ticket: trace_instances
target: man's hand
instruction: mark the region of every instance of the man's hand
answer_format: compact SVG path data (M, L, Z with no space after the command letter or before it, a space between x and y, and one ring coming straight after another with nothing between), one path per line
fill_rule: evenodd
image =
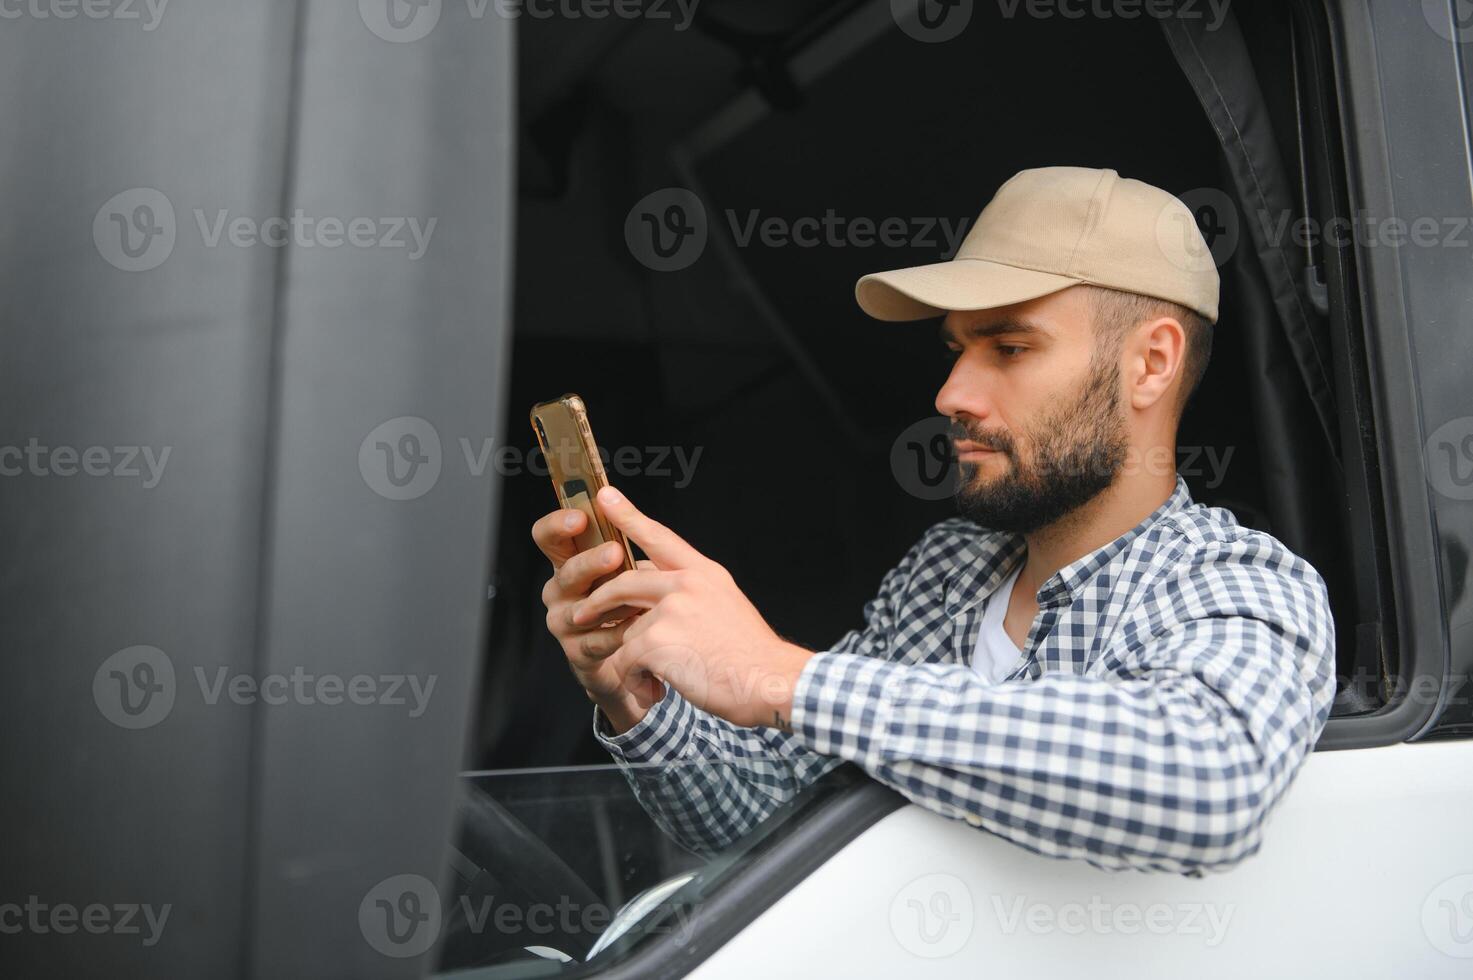
M590 623L574 624L570 616L574 604L586 598L597 580L618 570L624 553L617 543L610 542L579 554L573 539L583 531L588 519L581 510L561 509L545 516L534 523L531 536L553 565L554 574L544 587L541 595L547 610L546 626L561 645L573 673L590 698L602 710L617 733L625 731L640 720L649 707L664 697L663 684L645 671L626 676L608 657L618 648L637 609L611 609L608 614ZM653 567L651 562L640 562L644 566Z
M657 677L676 688L686 700L737 725L790 727L792 691L811 652L783 640L770 628L723 567L704 556L668 528L640 513L630 502L610 486L599 491L597 503L602 513L653 560L606 582L571 607L571 629L580 630L639 611L635 618L624 618L604 642L589 645L590 658L602 659L609 678ZM597 569L605 572L618 563L612 562Z

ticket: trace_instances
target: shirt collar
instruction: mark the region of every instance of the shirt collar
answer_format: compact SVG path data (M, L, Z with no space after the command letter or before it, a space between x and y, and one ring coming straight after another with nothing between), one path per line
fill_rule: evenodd
M1088 582L1102 569L1115 559L1143 533L1169 514L1191 506L1193 502L1185 481L1178 475L1175 489L1165 502L1133 528L1107 544L1063 567L1046 581L1036 596L1041 608L1067 604L1078 590Z
M958 564L945 581L943 597L944 609L949 616L991 595L1026 554L1026 542L1021 534L991 531L972 525L981 535L968 544ZM1139 524L1111 542L1065 566L1047 580L1036 595L1040 608L1069 604L1077 591L1120 554L1141 534L1168 514L1192 505L1192 498L1184 481L1178 475L1176 488L1168 499Z

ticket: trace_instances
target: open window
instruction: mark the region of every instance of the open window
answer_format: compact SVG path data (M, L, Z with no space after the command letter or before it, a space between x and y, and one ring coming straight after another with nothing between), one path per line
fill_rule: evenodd
M992 190L1019 168L1055 164L1108 167L1174 191L1191 205L1220 265L1224 289L1211 366L1182 423L1178 467L1199 502L1225 507L1306 557L1326 579L1336 623L1339 691L1322 747L1384 745L1416 735L1433 709L1410 693L1429 649L1411 634L1407 568L1418 533L1388 499L1387 427L1404 422L1404 405L1386 396L1409 385L1385 347L1385 324L1365 303L1365 250L1332 230L1361 206L1334 17L1320 2L1235 2L1229 12L1191 3L1173 18L1029 16L1027 6L974 5L965 26L947 39L933 7L898 15L890 3L710 3L682 30L672 22L613 25L523 23L518 257L509 446L533 446L515 422L530 404L570 389L584 395L615 481L641 506L724 563L780 632L821 650L850 627L882 576L926 527L952 514L949 497L932 494L904 442L908 428L927 419L946 368L929 328L871 322L854 305L851 286L862 273L947 258ZM590 734L589 709L544 627L539 592L548 571L525 531L553 502L534 455L507 473L476 765L497 769L607 762Z
M603 26L531 21L522 24L520 211L509 446L533 446L516 422L525 406L568 389L584 395L615 479L646 509L725 562L779 631L820 649L846 630L888 566L952 505L897 475L897 439L927 416L945 369L926 326L873 323L853 305L852 284L861 273L945 257L995 187L1018 168L1055 163L1108 166L1175 191L1192 204L1221 264L1224 296L1211 367L1183 422L1178 466L1199 501L1227 507L1308 558L1329 582L1338 638L1339 716L1373 715L1395 699L1399 671L1361 321L1349 253L1300 236L1348 209L1323 12L1270 3L1239 3L1219 22L1200 4L1177 20L1035 17L979 5L959 37L930 44L922 27L899 28L885 4L707 4L684 31L674 21ZM588 733L585 699L568 684L538 601L545 565L525 533L552 500L531 453L508 468L477 760L492 767L603 761ZM638 220L664 195L689 195L702 241L669 261L630 248Z

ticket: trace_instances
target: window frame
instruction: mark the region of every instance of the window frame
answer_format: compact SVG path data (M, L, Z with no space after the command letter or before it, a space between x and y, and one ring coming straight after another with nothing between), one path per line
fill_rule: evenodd
M1331 718L1316 748L1329 750L1363 748L1416 740L1433 731L1445 706L1451 660L1441 586L1430 589L1419 585L1440 568L1435 514L1425 468L1421 393L1417 385L1416 356L1405 291L1408 268L1429 258L1409 249L1374 248L1359 240L1351 250L1354 296L1366 354L1372 427L1394 606L1394 628L1389 638L1395 644L1402 691L1384 707L1367 715ZM1339 122L1334 128L1343 149L1343 175L1349 214L1447 213L1433 205L1434 189L1419 186L1394 169L1386 97L1414 91L1425 98L1439 72L1456 71L1456 61L1425 23L1407 24L1406 14L1421 18L1420 5L1406 5L1401 12L1378 0L1303 0L1294 7L1307 25L1306 40L1327 45ZM1430 137L1416 142L1418 154L1452 157L1466 171L1467 152L1435 137L1431 111L1396 123ZM1398 64L1415 62L1423 78L1410 71L1392 76L1378 72L1378 58L1387 54L1390 48L1416 48L1417 57L1401 59ZM1432 677L1438 697L1415 696ZM1448 295L1427 297L1433 304L1450 300Z

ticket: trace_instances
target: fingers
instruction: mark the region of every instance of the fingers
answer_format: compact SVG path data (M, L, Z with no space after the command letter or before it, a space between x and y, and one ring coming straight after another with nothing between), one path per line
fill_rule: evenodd
M624 606L642 610L651 608L663 597L678 588L678 581L672 573L660 570L636 570L624 572L596 589L592 594L574 606L571 618L575 627L608 620L612 611Z
M617 490L606 486L598 492L597 501L602 513L630 539L637 543L661 569L688 568L704 560L704 556L667 527L644 515Z
M556 569L579 552L573 537L582 532L587 522L587 517L583 512L573 509L560 509L546 515L536 521L532 527L532 537L539 548L550 561Z
M580 634L573 642L573 649L575 656L586 663L605 659L615 653L623 645L625 632L633 621L627 620L617 625L590 630Z
M625 555L622 548L617 542L607 542L597 547L570 557L555 571L554 580L561 598L583 597L589 593L595 580L618 569Z

